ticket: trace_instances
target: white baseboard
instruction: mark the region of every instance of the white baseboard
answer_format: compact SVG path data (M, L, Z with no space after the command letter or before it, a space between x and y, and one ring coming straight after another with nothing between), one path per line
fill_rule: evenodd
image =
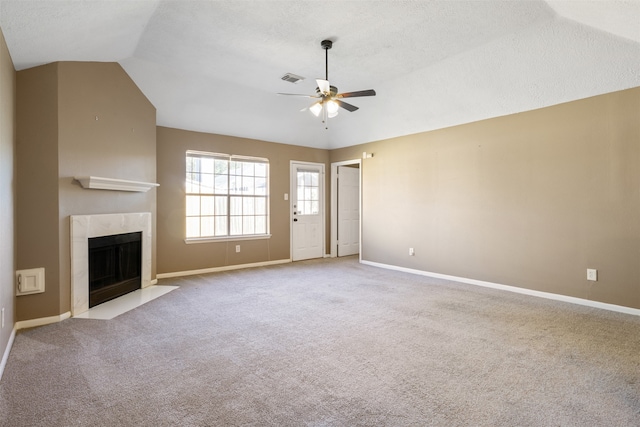
M259 267L281 264L292 263L291 259L283 259L281 260L277 260L254 263L234 265L225 266L208 268L195 270L157 274L157 279L171 278L176 277L211 273L225 271Z
M16 332L16 328L14 327L11 333L6 347L2 358L0 362L0 381L1 381L4 370L15 338Z
M459 282L474 285L512 292L575 304L633 315L640 316L640 309L622 306L574 297L516 287L478 280L424 271L363 260L359 262L367 265L392 270Z
M22 321L16 322L15 329L17 330L45 325L55 323L62 321L71 317L71 312L67 312L59 315Z
M158 280L157 278L152 280L151 279L149 286L152 286L157 285Z

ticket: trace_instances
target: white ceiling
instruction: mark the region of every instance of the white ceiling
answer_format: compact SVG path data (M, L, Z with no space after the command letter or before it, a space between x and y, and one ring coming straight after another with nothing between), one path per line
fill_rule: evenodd
M614 91L640 86L640 0L613 1L512 0L430 1L265 1L69 0L0 0L0 24L17 71L55 61L118 61L157 109L158 125L321 148L336 148L516 113ZM352 113L342 109L326 130L318 118L299 110L312 102L306 98L278 96L278 92L314 94L316 78L324 78L325 58L319 43L325 38L335 41L329 53L329 80L343 92L374 88L378 96L347 100L361 109ZM280 80L287 71L307 78L296 85Z

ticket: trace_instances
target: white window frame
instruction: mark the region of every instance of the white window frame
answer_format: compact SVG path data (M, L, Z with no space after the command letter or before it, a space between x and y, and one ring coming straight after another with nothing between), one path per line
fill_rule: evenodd
M270 221L269 196L270 178L269 162L267 158L226 154L191 150L187 150L185 154L185 213L184 217L185 225L185 243L202 243L214 241L228 241L266 239L270 238ZM232 215L232 199L239 199L243 200L242 204L244 209L244 199L254 198L252 204L258 199L264 199L265 213L256 215L254 210L250 216L256 217L265 216L265 233L231 234L232 226L231 227L232 218L240 217L244 228L245 215ZM266 183L265 194L256 194L255 188L252 194L243 194L241 190L232 191L231 187L232 177L262 178L262 176L240 174L236 175L231 172L231 162L253 163L266 165ZM202 179L203 171L189 171L189 157L197 157L211 159L215 161L228 161L226 174L227 178L226 190L216 189L214 177L226 175L206 171L206 175L212 175L209 188L202 186ZM216 215L210 214L202 215L202 196L218 198L226 198L226 213ZM214 224L216 216L220 218L226 217L226 235L211 235L202 233L203 218L213 218ZM199 236L188 235L188 223L190 219L199 218ZM189 202L194 203L198 200L198 214L189 213L195 209L189 206ZM191 184L193 178L190 174L200 175L197 185Z

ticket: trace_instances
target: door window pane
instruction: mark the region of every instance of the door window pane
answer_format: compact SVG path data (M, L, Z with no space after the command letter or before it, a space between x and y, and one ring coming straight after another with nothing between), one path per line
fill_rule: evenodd
M297 189L298 215L315 215L319 214L319 200L320 196L319 189L319 172L315 171L297 171Z

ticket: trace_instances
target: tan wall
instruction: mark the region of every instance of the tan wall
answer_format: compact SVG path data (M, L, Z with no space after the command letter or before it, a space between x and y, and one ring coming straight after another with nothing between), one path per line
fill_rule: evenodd
M60 312L70 311L70 215L142 212L152 212L152 232L155 237L156 200L157 190L152 189L147 192L127 192L84 189L73 180L73 176L95 176L156 183L156 110L118 63L60 62L59 67L59 149L58 160L60 282L65 285L60 288ZM151 279L156 277L155 246L152 250L152 262Z
M17 232L17 269L45 268L45 293L21 296L16 298L16 320L23 320L58 315L60 306L58 234L58 131L57 108L58 99L57 82L57 64L51 64L17 72L17 79Z
M0 234L0 309L4 309L5 326L0 329L0 360L4 355L15 323L14 304L15 237L14 231L15 223L15 202L16 198L15 181L15 70L1 30L0 31Z
M85 63L61 62L18 72L18 268L45 267L46 293L17 297L17 317L19 321L62 314L70 310L70 270L69 215L126 212L151 212L155 218L155 190L139 193L83 189L72 177L89 175L151 182L155 182L155 109L117 63ZM155 275L155 261L152 267L152 279Z
M328 151L240 138L194 132L162 127L157 128L157 161L158 181L161 185L158 189L158 273L168 273L194 270L224 266L286 259L290 259L290 224L289 201L284 201L284 194L289 192L289 171L291 160L325 163L325 172L328 179ZM195 150L262 157L268 158L270 163L270 227L272 238L263 240L240 241L188 244L184 243L185 235L185 154L187 150ZM241 244L241 253L235 253L235 244ZM329 187L326 183L326 192L328 201Z
M360 157L363 151L375 153L374 158L363 160L363 259L408 268L486 281L636 308L640 308L640 87L538 110L445 129L331 151L331 162ZM598 283L586 281L586 268L598 268ZM415 248L415 257L408 256L409 247Z

